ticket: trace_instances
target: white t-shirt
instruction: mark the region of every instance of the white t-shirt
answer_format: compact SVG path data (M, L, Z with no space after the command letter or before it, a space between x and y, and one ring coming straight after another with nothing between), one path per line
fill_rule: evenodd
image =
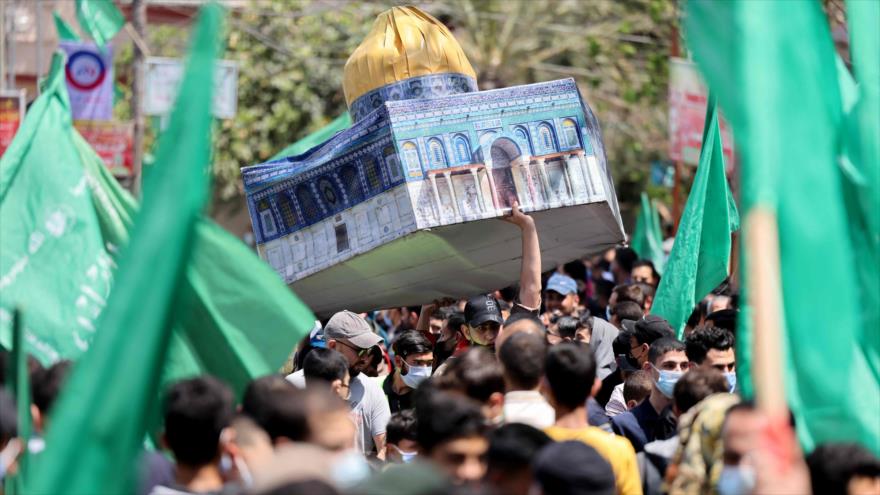
M350 380L350 396L348 402L351 409L351 415L356 427L357 432L355 442L358 451L367 455L374 454L376 449L373 437L386 433L386 428L391 415L388 402L381 388L374 379L361 373ZM305 379L303 371L300 370L287 376L287 380L299 388L305 388Z
M625 402L623 393L624 383L620 383L614 387L613 391L605 408L606 415L610 417L614 417L628 410Z
M540 392L534 391L512 391L505 394L504 398L503 413L503 417L504 423L524 423L541 430L551 426L555 423L555 411L543 397Z

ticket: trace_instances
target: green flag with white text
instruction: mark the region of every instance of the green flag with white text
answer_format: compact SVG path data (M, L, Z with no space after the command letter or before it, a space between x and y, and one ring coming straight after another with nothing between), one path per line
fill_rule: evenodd
M718 286L728 275L731 246L731 233L739 228L739 217L726 178L717 108L714 99L710 96L708 104L699 163L694 180L665 269L651 308L651 313L664 317L681 337L686 322L696 303Z
M641 208L637 217L635 227L632 238L630 242L630 247L637 253L640 258L652 261L658 273L663 273L665 262L665 254L663 250L663 240L659 224L659 215L655 207L645 192L641 192Z
M216 4L202 8L196 27L186 70L167 134L160 138L156 164L144 184L145 203L136 218L130 242L120 256L117 281L97 325L98 331L92 347L75 366L56 404L46 438L46 445L25 485L33 493L131 493L135 489L136 464L153 406L158 394L161 374L171 338L173 323L185 309L180 303L184 295L181 287L196 238L196 224L209 197L210 183L207 171L210 162L211 100L214 64L223 14Z
M880 305L880 249L880 196L880 68L880 2L846 2L857 88L845 66L838 61L827 20L819 2L689 0L687 18L688 43L709 86L716 93L737 136L741 159L742 209L746 218L756 208L775 214L778 229L783 325L784 370L787 401L795 417L799 437L806 451L825 441L857 441L880 455L880 358L880 327L876 318ZM748 317L739 319L737 366L743 394L752 395L751 356L752 329ZM744 288L749 260L743 251L740 266ZM743 230L743 245L747 244L749 230Z
M76 0L76 9L78 21L83 31L100 47L104 46L125 26L125 19L112 0Z

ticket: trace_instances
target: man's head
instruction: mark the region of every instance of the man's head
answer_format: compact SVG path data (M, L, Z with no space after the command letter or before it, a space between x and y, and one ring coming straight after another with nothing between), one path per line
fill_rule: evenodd
M409 330L400 334L395 340L393 347L395 354L395 367L406 385L412 388L417 387L421 381L431 376L433 360L433 347L430 341L418 330Z
M388 423L386 430L386 440L388 448L387 453L387 461L395 463L411 463L417 456L419 450L416 423L416 419L414 410L406 409L393 414Z
M634 408L650 395L653 386L653 382L651 374L643 370L638 370L628 375L624 382L623 395L626 406L628 410Z
M635 302L639 307L644 308L645 306L645 295L641 287L637 284L623 284L614 287L608 304L613 308L616 304L627 301Z
M533 480L531 467L534 457L541 449L553 441L545 433L531 426L518 423L511 423L500 426L489 434L488 466L486 478L492 493L500 495L528 495Z
M729 388L731 392L735 389L736 381L736 374L735 343L733 334L728 330L712 326L696 328L686 339L686 350L688 358L694 367L702 369L714 369L724 374L729 383Z
M807 456L806 460L810 473L811 482L814 494L832 493L853 495L862 494L875 494L880 493L880 460L863 446L856 443L826 443L819 446Z
M655 315L647 315L635 322L632 329L631 346L630 354L643 368L648 359L649 350L653 342L661 338L674 338L674 331L667 321L663 318Z
M493 297L486 295L480 295L468 299L465 308L466 325L462 328L465 338L474 345L488 347L494 352L494 344L499 334L503 320L500 308L497 301Z
M433 313L429 319L429 332L439 336L447 325L450 317L459 310L452 306L444 306L439 308Z
M586 343L590 343L591 334L590 321L589 317L583 317L577 318L570 316L562 316L556 322L552 329L548 330L547 337L548 344L553 345L566 341L574 341Z
M218 462L221 454L221 432L230 425L234 412L234 398L230 389L220 381L210 376L203 376L178 382L171 386L166 395L164 411L164 441L173 454L178 464L190 467L200 467Z
M305 441L333 452L341 452L354 449L355 445L356 427L351 418L351 410L347 403L325 387L309 384L302 395L303 404L306 414L306 421L307 425Z
M541 495L612 495L617 493L614 473L611 464L592 447L581 441L566 441L547 444L537 455L533 465L535 481Z
M458 484L478 483L486 473L486 455L489 445L485 435L486 429L479 405L465 398L435 389L430 383L416 389L416 427L419 446L426 459L432 462Z
M673 396L673 402L674 412L679 416L707 397L714 394L728 392L729 388L726 378L719 371L711 369L693 369L684 374L674 387Z
M498 357L502 365L506 387L506 391L525 390L533 390L537 388L543 375L545 358L547 346L544 339L535 335L524 333L518 333L507 339L501 347Z
M286 442L304 441L308 435L307 413L304 402L304 392L298 389L282 376L273 374L258 378L249 383L245 390L242 400L241 412L249 417L258 425L266 431L274 445Z
M324 335L328 348L338 351L345 357L349 364L349 371L352 376L359 374L370 364L372 357L369 350L381 342L382 338L372 332L370 325L365 320L355 313L346 310L334 314L324 327Z
M567 342L549 348L545 362L544 380L542 382L542 387L552 406L558 411L571 411L579 407L584 407L588 398L596 393L601 385L601 381L596 378L596 362L589 345L572 342Z
M545 293L545 306L548 311L553 312L558 311L565 315L570 315L576 310L579 303L579 299L576 281L569 276L558 273L554 273L550 277L547 282Z
M768 420L766 416L755 409L751 404L741 403L728 409L722 428L721 438L723 449L722 459L724 467L718 482L728 484L732 479L743 493L751 493L754 488L756 475L751 453L761 441L761 435L768 425Z
M487 420L493 421L501 418L503 407L504 382L502 368L495 356L483 347L472 347L450 362L439 384L445 390L460 394L478 402L482 405L482 411Z
M611 268L614 275L619 284L627 281L630 279L632 270L635 262L639 257L633 249L626 247L615 248L615 253Z
M323 381L330 385L330 389L342 399L347 400L350 395L350 377L348 369L348 362L342 354L332 349L316 348L311 351L304 360L303 369L306 382L311 386L314 380Z
M652 342L648 355L648 360L643 365L643 370L652 373L655 388L664 396L672 399L674 386L681 377L689 368L689 362L685 352L685 344L669 336Z
M644 315L642 307L636 303L631 301L622 301L624 302L619 302L611 308L611 320L608 322L619 328L622 328L622 321L627 320L638 321Z
M33 394L33 405L37 407L34 415L33 420L38 432L44 432L47 428L51 410L72 368L72 362L67 360L62 360L45 369L41 368L33 374L32 390Z
M638 283L644 283L656 287L659 285L660 277L652 261L646 259L642 259L635 262L632 269L632 281Z
M726 329L735 335L737 322L737 310L733 309L724 309L708 314L705 319L705 326L713 326Z
M520 333L525 333L538 336L544 339L546 334L549 340L549 335L547 330L540 318L529 312L519 312L512 315L505 320L502 330L495 342L496 355L504 343L510 336Z

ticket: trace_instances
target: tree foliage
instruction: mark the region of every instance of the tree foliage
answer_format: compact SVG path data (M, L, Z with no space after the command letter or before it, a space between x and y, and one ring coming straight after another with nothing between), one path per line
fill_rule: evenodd
M667 61L676 23L674 2L667 0L438 0L415 3L451 26L477 72L481 90L573 76L601 121L609 161L622 201L635 200L648 173L650 161L666 156ZM214 167L220 198L234 200L241 194L240 167L265 161L288 144L320 128L346 110L341 84L344 62L369 30L376 15L390 6L386 2L275 0L250 3L230 17L227 57L240 63L237 118L220 122L215 139ZM180 29L162 28L151 30L149 41L155 53L167 56L179 56L185 46L186 32Z

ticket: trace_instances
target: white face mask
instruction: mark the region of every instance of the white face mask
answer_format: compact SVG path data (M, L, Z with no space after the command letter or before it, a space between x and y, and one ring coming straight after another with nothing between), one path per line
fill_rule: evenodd
M331 469L331 476L336 485L344 489L352 487L363 481L369 477L371 473L371 469L364 456L364 455L354 450L350 450L339 455L335 460Z
M746 465L725 465L719 477L717 488L719 495L750 495L754 489L756 476L753 467Z
M407 374L401 374L401 378L406 385L411 388L416 388L423 381L431 376L432 370L432 366L414 366L410 365L403 359L403 363L407 370Z

